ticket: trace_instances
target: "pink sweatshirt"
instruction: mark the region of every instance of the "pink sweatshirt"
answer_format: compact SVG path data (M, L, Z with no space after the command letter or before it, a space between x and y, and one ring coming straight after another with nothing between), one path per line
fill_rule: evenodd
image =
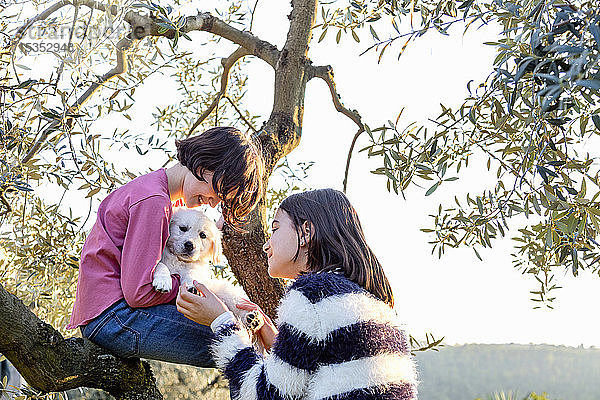
M152 282L154 268L160 259L169 234L169 222L172 212L172 208L165 169L162 169L139 177L110 193L101 203L98 210L96 222L87 237L82 250L76 298L68 329L73 329L88 323L117 301L124 298L129 306L136 308L153 306L170 302L176 297L179 285L179 276L173 275L173 289L168 293L161 293L153 289Z

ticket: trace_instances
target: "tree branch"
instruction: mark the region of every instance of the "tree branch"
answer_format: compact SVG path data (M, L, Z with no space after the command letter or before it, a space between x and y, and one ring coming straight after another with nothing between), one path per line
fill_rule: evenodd
M292 0L292 10L289 16L290 24L285 44L279 56L275 70L274 98L272 111L259 138L265 148L270 149L269 153L265 155L267 171L270 174L278 161L293 150L300 143L304 106L305 90L308 79L308 69L310 65L307 55L317 11L317 0Z
M158 400L162 398L148 364L137 359L119 359L86 339L76 338L64 339L59 332L36 317L21 301L11 294L0 284L0 352L12 363L31 386L45 393L63 391L83 386L105 390L119 400Z
M239 116L250 129L253 130L254 134L258 134L258 131L247 118L243 115L242 111L238 108L234 101L227 95L222 96L227 100L228 100L231 105L235 110L238 114Z
M203 12L195 16L189 16L185 18L185 23L180 29L181 32L186 33L193 31L206 31L229 40L245 48L249 53L258 57L268 63L274 68L279 57L279 52L275 46L268 42L260 39L249 32L239 30L207 12ZM157 24L162 20L131 10L125 13L124 20L129 23L135 35L135 38L140 39L146 36L161 36L169 38L174 38L176 31L171 29L161 33L161 26ZM113 15L117 15L118 10L116 6L109 7L103 3L93 0L79 0L79 4L83 5L103 11L110 11Z
M351 110L345 107L340 100L341 96L337 93L336 84L334 78L334 73L331 66L327 65L328 66L321 66L311 67L310 72L310 78L316 77L322 79L328 86L331 94L332 100L336 110L349 118L360 128L364 129L364 126L361 120L361 117L356 110Z
M44 20L55 12L59 10L65 6L73 3L69 0L60 0L41 13L31 18L23 25L18 29L11 41L11 59L14 52L14 50L25 34L28 29L36 22Z
M75 8L74 15L69 35L68 41L66 45L66 49L70 49L72 44L73 34L74 33L78 17L79 10L79 6L75 3ZM54 87L54 93L56 94L62 73L63 73L65 62L66 60L63 58L60 65L58 70L56 79L56 83ZM90 12L93 13L93 10Z
M94 82L63 115L62 119L55 119L48 125L22 160L22 164L28 162L39 150L48 137L51 132L55 131L58 127L69 115L76 114L84 103L91 97L93 93L105 83L114 77L126 73L128 68L127 57L127 53L133 42L129 35L120 40L116 45L117 55L117 64L112 69L102 76L98 82Z
M7 210L0 213L0 217L6 214L8 214L12 212L12 208L5 196L5 192L4 191L0 192L0 203L2 203L6 209Z
M190 129L188 133L188 136L192 134L197 127L205 120L216 107L221 99L226 93L230 70L237 61L243 57L250 54L246 48L238 47L229 57L221 59L221 63L223 67L223 71L221 77L221 84L220 91L216 95L209 107L202 113L194 124Z
M44 20L49 17L49 16L63 7L72 4L72 0L60 0L41 13L31 18L22 26L18 29L15 35L14 39L17 43L21 40L25 33L34 23L39 21Z
M348 153L347 157L345 170L343 182L343 192L346 193L347 187L348 177L350 164L353 151L356 142L359 136L364 132L364 128L359 128L357 132L355 134L351 143Z
M251 14L251 18L249 26L249 31L253 31L252 30L254 19L255 14L259 1L260 0L256 0L256 1L252 10Z
M196 16L187 16L180 32L204 31L216 34L237 44L241 47L224 61L225 73L228 78L228 71L239 58L251 54L257 56L275 68L280 53L275 46L258 38L249 32L240 31L208 13L200 13ZM127 65L125 52L129 49L133 40L142 38L146 36L163 36L172 39L175 35L175 30L160 32L161 28L158 24L158 19L131 10L126 12L123 18L131 27L131 33L128 38L123 38L117 45L117 66L102 77L100 81L95 83L70 107L66 113L76 113L80 108L98 88L111 78L127 71ZM66 5L75 5L74 0L61 0L38 15L27 21L17 32L11 46L13 51L25 33L35 22L43 20ZM22 160L23 164L31 159L39 150L48 137L64 120L64 116L59 120L54 120L42 133L35 143ZM119 9L115 6L109 6L94 0L79 0L76 4L118 15ZM190 131L190 134L214 109L225 92L222 87L224 82L226 88L227 78L222 82L221 92L216 96L208 110L200 116ZM230 64L228 69L225 64Z
M315 77L319 78L326 82L329 88L334 106L336 110L349 118L358 126L358 130L354 136L349 149L346 164L343 183L343 191L346 192L350 164L353 151L356 142L361 133L364 132L365 128L364 124L362 123L360 114L355 110L351 110L345 107L340 100L340 96L337 92L332 66L326 65L328 66L322 66L312 67L310 70L310 78Z
M258 57L275 68L280 53L274 45L255 36L249 32L239 30L207 12L197 14L196 16L186 16L184 25L180 30L185 33L193 31L206 31L229 40L245 48L249 53ZM41 13L27 21L16 33L11 45L14 49L25 33L35 22L43 20L66 5L74 5L75 3L112 14L117 16L120 10L114 5L110 7L100 2L93 0L61 0ZM146 36L163 36L172 39L175 35L175 30L171 29L164 32L160 32L162 28L158 24L162 20L130 10L125 13L123 18L131 27L134 34L133 38L140 39Z

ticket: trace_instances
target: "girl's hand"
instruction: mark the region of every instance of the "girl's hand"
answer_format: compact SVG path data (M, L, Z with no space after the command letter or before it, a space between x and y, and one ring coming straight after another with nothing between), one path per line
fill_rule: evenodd
M271 319L261 310L259 306L244 298L241 303L236 304L236 308L247 311L255 311L259 312L263 316L264 324L256 333L266 351L269 351L273 344L278 331Z
M194 281L195 288L199 291L199 295L194 295L181 285L180 287L176 302L177 310L183 314L187 318L200 324L210 326L214 319L225 312L230 311L224 303L212 292L203 284Z

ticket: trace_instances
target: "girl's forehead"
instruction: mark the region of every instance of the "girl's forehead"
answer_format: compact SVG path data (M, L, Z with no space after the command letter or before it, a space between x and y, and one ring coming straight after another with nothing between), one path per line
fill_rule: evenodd
M288 221L291 219L290 218L286 211L280 208L278 208L275 214L272 222L274 223L277 222L279 223L283 221Z

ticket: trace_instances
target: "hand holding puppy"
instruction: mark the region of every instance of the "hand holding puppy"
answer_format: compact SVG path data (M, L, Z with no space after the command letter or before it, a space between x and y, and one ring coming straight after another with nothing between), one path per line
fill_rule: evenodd
M190 293L185 287L181 286L176 300L177 310L189 319L200 324L209 326L213 322L215 318L225 312L230 311L224 303L211 291L204 285L198 282L194 281L194 287L198 290L199 294L197 295Z

